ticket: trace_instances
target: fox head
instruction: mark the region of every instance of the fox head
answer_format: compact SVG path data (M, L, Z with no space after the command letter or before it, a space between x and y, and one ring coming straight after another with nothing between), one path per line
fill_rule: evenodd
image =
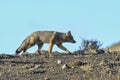
M66 33L67 41L72 43L76 43L76 42L73 37L71 33L71 31L69 31Z

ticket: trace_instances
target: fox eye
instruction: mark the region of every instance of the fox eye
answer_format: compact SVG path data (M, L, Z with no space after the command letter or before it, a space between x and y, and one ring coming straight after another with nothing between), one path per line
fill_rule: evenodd
M73 39L72 35L70 38L71 39Z
M71 36L69 36L69 40L72 40L74 38Z

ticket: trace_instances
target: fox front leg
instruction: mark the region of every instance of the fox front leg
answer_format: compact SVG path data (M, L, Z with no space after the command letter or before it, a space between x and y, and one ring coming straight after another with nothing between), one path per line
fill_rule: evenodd
M49 45L49 57L52 57L52 52L53 44L52 40Z
M28 52L26 52L29 48L33 46L35 44L29 44L23 49L23 53L20 55L24 56L28 54Z
M21 53L20 57L23 57L28 55L28 52L25 51L28 49L24 49L22 55Z
M58 44L56 44L59 48L65 51L66 51L67 54L71 54L71 52L60 43Z

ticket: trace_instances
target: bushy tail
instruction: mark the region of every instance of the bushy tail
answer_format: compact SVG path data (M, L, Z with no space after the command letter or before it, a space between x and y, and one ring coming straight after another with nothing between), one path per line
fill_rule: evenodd
M19 54L23 49L24 51L28 43L27 39L25 39L20 46L16 51L16 54Z

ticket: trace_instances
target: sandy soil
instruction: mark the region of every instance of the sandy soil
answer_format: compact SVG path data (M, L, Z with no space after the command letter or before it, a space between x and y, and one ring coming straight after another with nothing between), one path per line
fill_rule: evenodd
M54 53L53 57L49 58L47 53L46 51L44 55L36 55L33 53L29 53L28 55L20 57L21 56L17 56L6 54L1 54L0 57L0 80L120 80L120 53L116 53L110 54L111 53L97 54L88 54L82 55L78 53L73 53L70 55L63 53L54 52L53 55Z

